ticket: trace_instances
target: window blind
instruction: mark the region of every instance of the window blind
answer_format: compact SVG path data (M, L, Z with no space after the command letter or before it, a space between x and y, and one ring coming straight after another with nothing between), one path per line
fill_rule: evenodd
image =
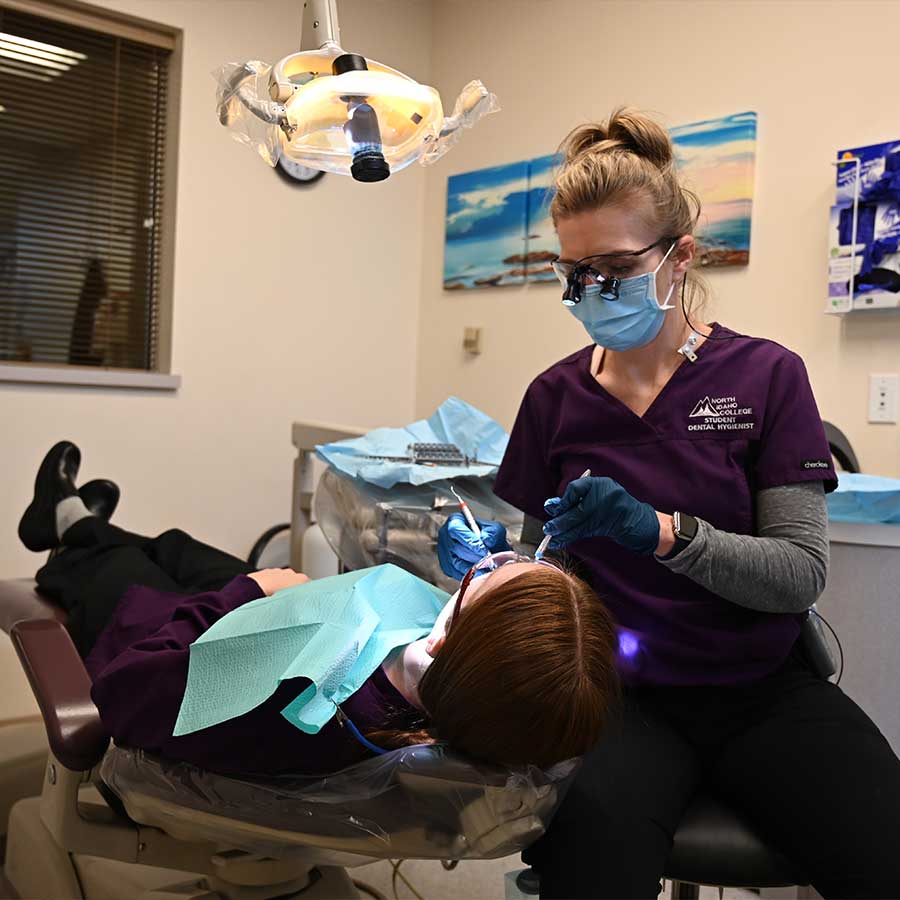
M162 220L170 50L0 5L0 361L155 370L159 339Z

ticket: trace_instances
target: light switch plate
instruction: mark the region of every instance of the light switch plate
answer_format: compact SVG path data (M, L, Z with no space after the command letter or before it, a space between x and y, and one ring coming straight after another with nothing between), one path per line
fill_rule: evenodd
M868 422L873 423L887 423L896 424L898 419L898 397L900 397L900 374L869 374L869 407Z
M471 354L476 355L481 353L483 348L482 341L482 327L465 327L464 331L463 346L466 351Z

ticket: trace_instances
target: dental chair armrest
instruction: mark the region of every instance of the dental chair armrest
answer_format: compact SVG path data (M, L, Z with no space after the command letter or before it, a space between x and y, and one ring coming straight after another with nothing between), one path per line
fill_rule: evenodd
M25 620L15 624L11 630L11 638L42 714L50 747L57 760L68 769L75 771L89 771L101 760L109 744L109 737L101 721L98 711L91 698L91 683L90 678L65 627L55 620Z

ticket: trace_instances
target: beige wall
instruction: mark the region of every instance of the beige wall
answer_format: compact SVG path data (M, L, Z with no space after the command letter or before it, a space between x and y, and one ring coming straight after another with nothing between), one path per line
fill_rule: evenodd
M503 110L474 129L447 160L446 168L430 170L427 179L422 300L420 319L417 411L424 414L450 393L460 394L510 425L527 382L549 364L588 342L582 328L559 304L559 289L543 286L447 293L440 288L447 175L549 153L572 127L624 103L659 112L669 126L750 110L758 112L757 173L750 266L711 274L715 318L743 332L770 337L799 352L806 361L822 415L846 430L866 471L900 477L900 426L866 424L868 372L900 372L900 312L837 318L824 316L828 210L833 198L834 152L842 147L900 138L895 102L878 91L896 82L896 59L873 49L872 36L900 31L900 2L737 2L733 0L633 0L629 2L514 0L445 0L434 4L434 79L443 96L476 74L499 96ZM463 326L483 325L486 349L482 356L468 359L461 348Z
M185 29L177 219L173 370L183 376L183 387L175 394L118 390L0 385L0 420L3 424L0 489L0 577L31 574L39 560L16 540L17 520L29 500L35 470L45 450L60 437L76 441L83 448L82 478L112 477L124 491L117 521L148 533L177 525L242 556L265 528L289 517L291 464L290 423L306 417L371 426L408 421L413 413L424 171L417 167L379 185L359 185L330 174L308 191L293 189L216 123L213 69L225 61L257 58L271 62L298 48L301 0L128 0L101 4ZM341 0L342 41L425 81L430 81L431 5L413 0Z

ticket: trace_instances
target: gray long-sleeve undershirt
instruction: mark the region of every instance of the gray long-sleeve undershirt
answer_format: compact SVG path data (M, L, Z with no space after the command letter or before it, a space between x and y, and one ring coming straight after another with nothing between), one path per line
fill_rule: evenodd
M699 528L695 537L681 552L669 559L657 559L673 572L685 575L697 583L732 603L755 610L777 613L799 613L809 608L823 591L827 574L829 551L827 524L827 510L822 482L816 481L759 490L756 496L757 535L736 534L716 529L698 518Z

